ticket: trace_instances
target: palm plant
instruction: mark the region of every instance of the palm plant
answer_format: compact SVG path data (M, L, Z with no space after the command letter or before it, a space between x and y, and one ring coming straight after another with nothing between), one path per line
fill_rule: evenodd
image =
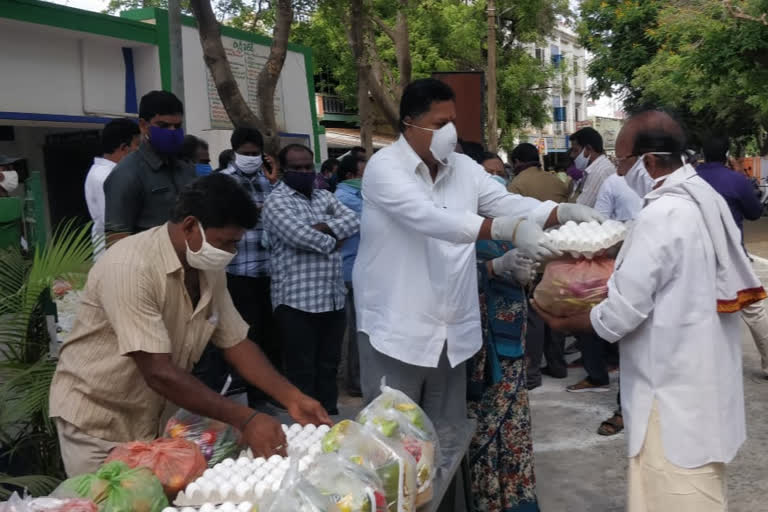
M16 476L0 472L0 499L9 494L11 488L26 488L33 494L44 494L51 490L64 474L60 457L56 430L48 415L49 390L56 363L50 356L51 341L46 322L45 304L50 302L51 284L59 278L82 283L91 263L92 248L89 225L78 227L74 221L69 221L60 227L46 246L35 251L30 258L17 249L0 251L0 461L4 461Z

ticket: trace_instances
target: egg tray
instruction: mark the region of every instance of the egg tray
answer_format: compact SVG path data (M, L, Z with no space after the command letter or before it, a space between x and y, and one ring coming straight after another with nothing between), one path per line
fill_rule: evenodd
M179 508L175 507L167 507L162 510L162 512L254 512L258 510L257 506L250 502L243 502L236 505L236 504L230 502L226 502L220 505L215 505L208 503L199 508L191 507L183 507Z
M273 455L267 459L260 457L255 458L249 449L242 452L240 457L236 460L229 458L206 470L201 477L187 485L186 489L178 494L174 503L177 507L201 507L199 512L212 512L216 510L225 510L229 512L240 511L237 504L258 503L278 491L283 478L290 468L292 458ZM311 425L302 426L295 424L290 426L282 425L288 444L288 452L298 459L298 470L303 473L321 451L321 442L323 437L330 429L325 425L318 427ZM212 508L217 504L224 508ZM229 505L237 507L232 509Z
M622 241L626 238L627 228L623 223L612 220L607 220L601 224L596 221L577 223L569 221L559 228L546 232L552 247L577 258L585 257L591 259L602 254Z

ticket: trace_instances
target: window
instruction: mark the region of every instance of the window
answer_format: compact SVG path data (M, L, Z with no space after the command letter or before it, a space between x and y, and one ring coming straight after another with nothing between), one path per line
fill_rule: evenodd
M555 68L559 68L562 58L559 47L556 45L551 45L550 49L551 57L551 61Z
M555 107L560 107L561 105L561 98L558 94L557 96L552 96L552 106Z
M574 114L574 118L575 122L578 122L582 120L581 117L581 109L582 105L580 103L576 103L575 106Z
M544 62L545 58L545 50L542 48L536 48L535 51L535 58L541 62Z
M575 78L578 78L579 70L578 58L574 57L573 62L573 73Z

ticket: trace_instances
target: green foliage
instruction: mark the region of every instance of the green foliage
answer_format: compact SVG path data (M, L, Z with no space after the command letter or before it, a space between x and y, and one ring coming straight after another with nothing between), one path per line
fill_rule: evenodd
M0 268L0 383L0 450L0 455L12 466L23 467L25 472L48 477L31 476L15 478L0 474L0 485L16 485L27 486L32 494L44 494L63 474L55 428L48 416L49 390L56 364L49 356L50 341L45 320L44 303L50 299L50 289L55 279L62 278L74 283L82 283L91 261L90 224L78 228L74 222L68 222L55 233L48 245L28 259L17 249L3 251L0 257L3 262Z
M630 110L645 104L671 109L683 119L693 136L694 143L713 131L725 132L743 144L752 138L762 147L761 152L765 154L768 122L768 28L760 22L735 18L719 0L631 1L586 0L582 5L582 20L579 30L583 44L595 55L587 71L594 80L591 92L593 96L610 92L624 94L625 107ZM768 7L766 0L749 0L740 3L748 13L765 12Z
M0 472L0 500L4 500L10 497L12 491L7 490L6 486L13 488L27 489L30 495L37 496L47 495L57 486L60 480L54 477L43 475L33 475L18 477L14 477Z

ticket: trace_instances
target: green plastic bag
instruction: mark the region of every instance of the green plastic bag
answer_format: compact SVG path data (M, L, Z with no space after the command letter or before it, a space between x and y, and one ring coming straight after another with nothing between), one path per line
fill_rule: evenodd
M78 497L90 499L99 506L100 512L160 512L169 505L160 482L150 469L142 467L132 469L121 461L114 461L103 465L93 474L87 474L76 476L65 481L52 493L52 497L63 498L74 498Z

